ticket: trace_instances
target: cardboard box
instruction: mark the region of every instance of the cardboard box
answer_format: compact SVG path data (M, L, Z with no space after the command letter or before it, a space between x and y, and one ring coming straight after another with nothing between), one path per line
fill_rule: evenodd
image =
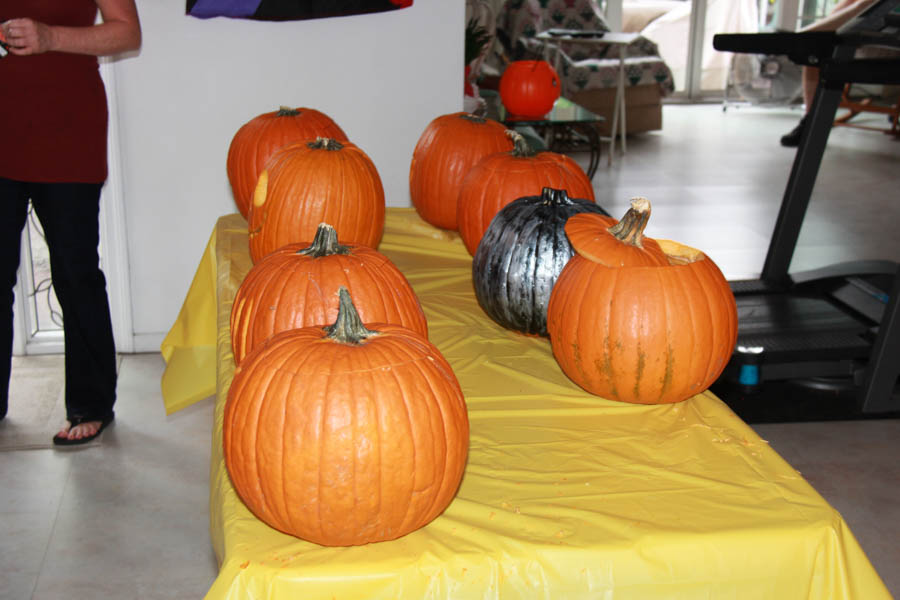
M662 129L662 106L660 88L656 85L625 86L626 128L628 134ZM610 136L615 99L616 87L580 91L570 97L572 101L605 118L604 122L598 127L600 134L606 136Z

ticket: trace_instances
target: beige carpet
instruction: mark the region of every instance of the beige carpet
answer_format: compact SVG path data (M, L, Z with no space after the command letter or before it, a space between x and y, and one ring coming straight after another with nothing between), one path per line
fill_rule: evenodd
M53 448L52 437L65 421L64 390L64 357L60 355L37 355L35 356L13 357L9 399L9 407L7 416L0 424L0 451ZM100 444L101 436L87 444L76 447L82 448Z

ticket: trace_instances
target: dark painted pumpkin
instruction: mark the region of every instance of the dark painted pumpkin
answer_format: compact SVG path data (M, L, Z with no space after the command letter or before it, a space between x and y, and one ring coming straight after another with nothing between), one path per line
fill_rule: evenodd
M589 212L609 216L606 212L592 201L568 197L564 190L544 188L540 196L522 197L503 207L492 220L479 245L473 260L473 284L479 304L492 319L504 327L528 334L547 335L546 318L550 292L560 272L574 253L565 233L564 226L569 217L577 213ZM609 217L610 226L615 223L615 219Z

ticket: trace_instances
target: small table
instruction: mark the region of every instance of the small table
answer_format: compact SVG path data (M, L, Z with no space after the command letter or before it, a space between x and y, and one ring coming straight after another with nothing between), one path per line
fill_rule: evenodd
M588 167L585 172L591 181L598 167L602 148L600 136L596 125L603 122L604 118L569 100L561 97L557 99L551 111L542 117L524 117L510 114L500 100L499 94L492 90L482 90L481 94L487 105L486 116L502 123L510 129L529 127L533 129L541 136L549 150L562 153L587 150L590 154Z
M582 32L575 30L561 30L555 29L539 33L536 37L544 43L546 57L548 47L555 44L565 43L589 45L609 45L618 47L619 63L619 70L611 130L610 149L608 156L608 166L612 163L617 132L617 127L621 128L620 145L622 153L626 153L626 122L624 94L625 84L625 48L639 37L639 33L607 32ZM558 51L553 65L559 73L559 52Z

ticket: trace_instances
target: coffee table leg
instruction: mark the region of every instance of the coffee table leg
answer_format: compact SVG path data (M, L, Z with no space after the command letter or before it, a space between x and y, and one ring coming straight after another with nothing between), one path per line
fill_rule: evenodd
M602 142L597 128L593 124L587 123L581 126L580 131L586 138L588 143L590 155L589 160L589 164L586 173L588 179L592 181L597 169L599 165L602 149Z

